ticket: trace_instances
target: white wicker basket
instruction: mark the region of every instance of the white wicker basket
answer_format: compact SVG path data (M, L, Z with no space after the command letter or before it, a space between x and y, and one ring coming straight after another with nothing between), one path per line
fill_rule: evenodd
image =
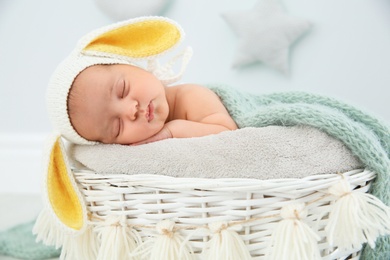
M73 173L87 204L90 223L96 229L109 218L126 218L126 224L134 228L140 235L144 241L156 236L156 225L164 220L172 220L175 224L175 229L186 242L198 259L203 259L202 253L206 252L212 235L209 224L220 223L237 231L253 259L263 259L267 252L271 235L276 226L282 219L280 212L284 206L295 203L304 203L308 216L301 220L309 225L312 230L320 236L318 245L322 259L358 259L359 250L343 252L329 245L324 229L328 221L330 209L336 198L328 193L328 189L344 178L348 180L354 190L360 192L367 192L371 181L376 177L373 172L366 170L355 170L341 174L314 175L301 179L280 179L268 180L246 179L215 179L177 178L158 175L106 175L87 170L73 169Z

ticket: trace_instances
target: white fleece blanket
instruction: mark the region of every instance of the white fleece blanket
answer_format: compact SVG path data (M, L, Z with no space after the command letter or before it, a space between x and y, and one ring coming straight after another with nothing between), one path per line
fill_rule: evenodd
M258 128L246 128L203 137L180 139L169 139L144 145L136 146L112 145L102 144L91 146L73 145L70 149L71 156L87 167L98 173L111 174L158 174L177 177L223 178L254 178L263 179L300 178L315 174L336 173L361 168L362 163L346 148L343 143L316 129L308 126L295 126L289 127L273 126Z

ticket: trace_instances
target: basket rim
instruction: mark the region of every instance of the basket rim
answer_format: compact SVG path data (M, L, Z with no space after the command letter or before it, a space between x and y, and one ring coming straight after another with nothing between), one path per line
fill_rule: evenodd
M219 191L232 191L233 189L238 192L254 190L267 190L272 189L276 192L281 192L292 189L302 191L306 189L311 190L314 188L318 189L321 187L328 188L330 184L343 178L347 178L351 181L369 181L374 179L376 175L373 171L366 169L357 169L341 173L310 175L303 178L291 178L271 179L267 180L246 178L215 178L217 179L203 178L173 177L171 176L151 174L136 174L132 175L124 174L111 174L97 173L91 170L85 169L72 169L73 173L80 184L87 183L108 183L120 186L135 187L139 186L166 189L164 188L181 190L196 189L203 189Z

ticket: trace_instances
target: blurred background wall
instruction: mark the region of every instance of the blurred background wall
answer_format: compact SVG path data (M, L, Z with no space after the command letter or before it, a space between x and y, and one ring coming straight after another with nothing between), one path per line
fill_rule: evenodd
M186 31L186 39L179 49L190 44L194 50L194 55L181 82L210 83L225 83L246 91L261 93L288 90L303 90L333 96L355 105L390 122L389 98L390 94L390 2L386 0L289 0L281 0L288 14L309 20L312 28L291 47L289 57L290 73L285 75L260 63L236 69L231 67L239 39L223 19L221 14L243 11L252 9L257 0L236 1L212 0L166 0L162 1L150 0L155 6L159 1L163 7L157 13L175 19ZM39 193L42 179L41 168L42 153L45 139L52 131L45 109L45 91L49 77L59 62L67 56L79 38L91 30L116 21L119 16L114 17L109 15L109 10L103 7L102 0L69 0L65 1L47 0L0 0L0 178L0 192ZM128 0L135 10L146 4L146 0Z

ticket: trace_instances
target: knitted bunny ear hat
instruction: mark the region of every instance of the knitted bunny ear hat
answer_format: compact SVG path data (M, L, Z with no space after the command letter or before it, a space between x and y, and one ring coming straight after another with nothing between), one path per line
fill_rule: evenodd
M164 66L160 66L156 59L179 44L184 39L184 33L182 29L176 22L164 17L141 17L117 23L92 31L80 39L76 47L68 57L59 65L50 79L46 97L49 116L56 131L70 142L78 144L95 144L96 142L89 141L82 137L77 133L72 125L68 114L67 103L69 92L74 81L78 74L88 67L99 64L128 64L137 66L147 70L155 75L163 84L167 85L179 80L191 56L192 52L190 48L186 48L184 52L174 58ZM174 75L171 68L178 58L182 58L182 67L178 74Z

